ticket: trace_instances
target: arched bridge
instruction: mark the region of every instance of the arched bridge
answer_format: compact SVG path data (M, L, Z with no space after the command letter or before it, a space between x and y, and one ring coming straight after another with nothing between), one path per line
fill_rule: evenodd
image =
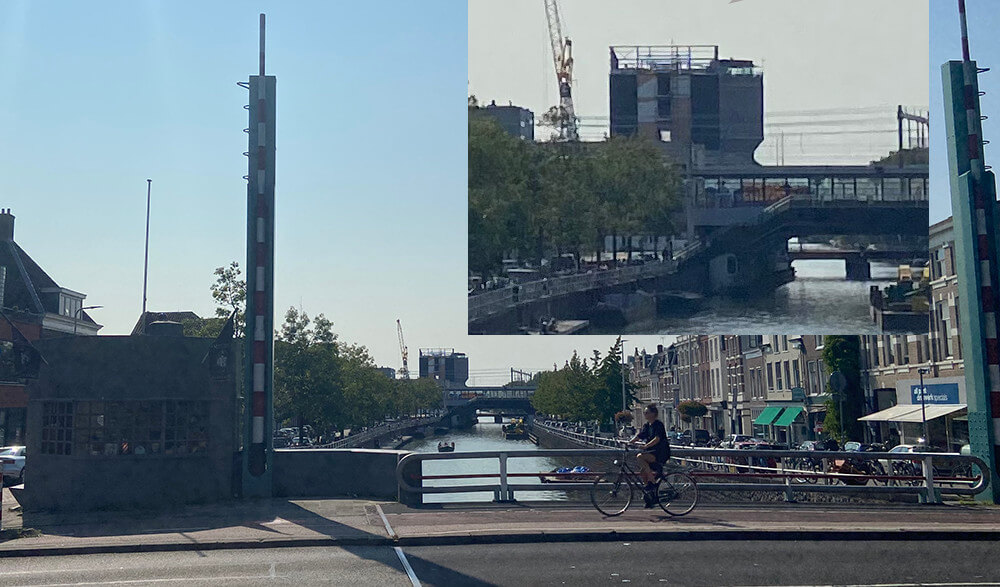
M466 408L481 410L520 412L534 413L530 400L536 388L529 386L521 387L472 387L450 388L444 391L444 405L446 409Z

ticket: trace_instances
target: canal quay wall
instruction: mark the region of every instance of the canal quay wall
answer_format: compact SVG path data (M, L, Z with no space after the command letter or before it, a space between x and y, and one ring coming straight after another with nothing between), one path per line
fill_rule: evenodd
M599 448L603 449L616 447L616 439L590 437L580 434L572 433L562 430L551 428L533 421L529 427L529 432L538 439L538 445L545 448L560 449Z

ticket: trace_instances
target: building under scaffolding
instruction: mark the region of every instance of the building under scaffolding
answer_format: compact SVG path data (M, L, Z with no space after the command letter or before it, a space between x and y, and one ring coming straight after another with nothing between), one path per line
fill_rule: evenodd
M658 140L673 159L695 168L711 167L716 165L737 166L754 165L753 153L763 141L763 78L761 70L748 60L720 59L718 46L612 46L611 51L610 90L611 136L638 135Z

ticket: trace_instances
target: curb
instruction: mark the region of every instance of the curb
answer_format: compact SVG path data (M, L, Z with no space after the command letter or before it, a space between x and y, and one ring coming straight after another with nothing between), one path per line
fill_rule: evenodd
M688 541L818 541L830 542L845 541L1000 541L1000 530L816 530L742 530L676 531L595 531L540 533L503 533L444 536L417 536L401 537L396 540L377 536L350 538L309 538L293 539L216 541L203 543L171 542L132 544L27 547L18 549L0 549L0 558L141 553L315 547L384 546L390 547L451 546L497 544L527 544L581 542L658 541L665 542Z

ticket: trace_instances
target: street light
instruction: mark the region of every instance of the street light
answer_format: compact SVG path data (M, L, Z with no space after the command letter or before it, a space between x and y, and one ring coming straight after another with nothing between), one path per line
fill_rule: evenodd
M74 328L73 335L76 336L77 334L77 327L79 319L79 315L85 310L104 308L100 305L94 305L90 306L82 307L76 310L74 314Z
M918 369L920 380L921 413L922 419L923 442L924 446L929 446L929 436L926 415L926 391L924 385L924 375L929 373L930 369L926 367L922 367Z

